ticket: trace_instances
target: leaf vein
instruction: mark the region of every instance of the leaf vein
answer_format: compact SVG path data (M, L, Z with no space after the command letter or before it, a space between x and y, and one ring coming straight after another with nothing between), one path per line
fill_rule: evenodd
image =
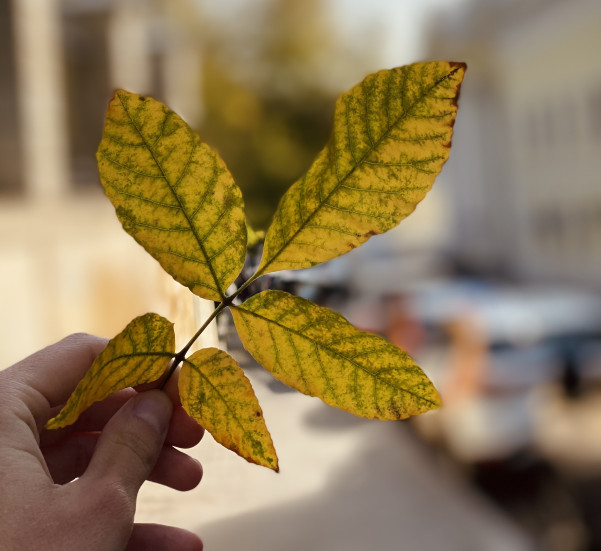
M162 174L159 175L151 174L137 170L127 165L123 164L109 156L105 151L101 152L102 157L112 164L119 167L124 169L130 172L146 178L155 179L165 179L164 175Z
M165 203L140 195L129 192L117 186L114 181L105 178L105 183L108 185L118 193L122 195L148 203L156 206L174 209L179 209L179 206L177 205Z
M385 216L368 213L363 212L352 209L345 208L333 205L329 203L324 203L324 206L332 209L357 215L362 216L383 220L388 220L390 217Z

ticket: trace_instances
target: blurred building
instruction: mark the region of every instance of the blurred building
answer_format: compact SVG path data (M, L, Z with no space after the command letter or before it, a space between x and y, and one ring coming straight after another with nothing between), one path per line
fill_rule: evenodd
M509 276L522 281L565 283L601 288L601 176L598 171L601 148L601 5L597 0L576 0L569 2L550 0L479 0L438 16L430 25L430 44L428 57L466 61L468 68L463 86L451 157L445 169L453 205L454 237L451 253L461 268L481 274Z
M153 310L169 317L209 306L193 302L189 293L163 273L156 262L124 234L98 182L95 153L102 134L104 112L115 87L155 96L166 102L194 125L199 119L200 64L194 13L185 1L137 0L14 0L0 3L0 67L3 77L0 82L0 152L0 306L1 355L4 365L72 331L80 330L113 336L134 316ZM186 330L182 338L192 335Z

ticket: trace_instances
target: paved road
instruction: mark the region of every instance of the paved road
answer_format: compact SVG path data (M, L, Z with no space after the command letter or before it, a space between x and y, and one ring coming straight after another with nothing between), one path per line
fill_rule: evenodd
M531 551L533 547L511 522L448 470L441 467L430 453L416 439L406 422L391 423L363 420L325 405L318 400L290 392L257 367L248 373L259 397L280 458L281 473L277 474L245 462L213 442L209 436L192 452L205 466L205 478L197 489L184 494L149 484L142 489L137 521L167 523L185 527L200 533L208 551L232 551L236 549L251 551L364 551L434 551Z

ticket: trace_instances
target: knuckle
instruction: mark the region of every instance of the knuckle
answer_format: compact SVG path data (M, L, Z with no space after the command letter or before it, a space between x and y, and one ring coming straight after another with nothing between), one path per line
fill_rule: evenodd
M90 363L94 360L106 345L107 340L91 334L83 332L79 332L68 335L60 342L70 348L85 348L89 356Z

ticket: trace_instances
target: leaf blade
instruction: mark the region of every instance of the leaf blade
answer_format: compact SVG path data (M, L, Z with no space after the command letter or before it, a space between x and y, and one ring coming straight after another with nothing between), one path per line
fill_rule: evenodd
M101 352L69 398L59 414L47 422L46 429L57 429L74 423L82 412L95 402L103 400L111 394L124 388L158 380L164 373L174 355L175 345L175 337L172 323L157 314L150 313L133 319L122 332L109 341L106 348Z
M390 230L411 213L429 190L448 156L457 108L457 99L466 64L429 61L374 73L338 99L335 110L334 129L331 139L304 176L289 188L282 198L266 235L264 253L256 276L281 270L307 268L341 255L360 245L372 236Z
M158 101L117 89L107 111L104 132L97 153L99 173L106 194L113 204L124 229L156 259L167 272L197 295L210 300L223 300L226 290L242 269L246 253L246 229L242 194L220 157L194 133L178 115Z
M391 420L403 419L441 406L440 397L429 379L407 354L379 336L359 331L340 315L328 309L316 305L310 301L281 291L265 291L252 297L240 306L232 307L235 324L243 344L253 357L278 379L305 394L318 397L328 404L364 417Z
M234 359L225 352L215 348L207 348L198 351L184 361L179 377L179 386L180 396L184 409L206 429L222 445L249 461L278 471L278 459L258 401L250 383Z

